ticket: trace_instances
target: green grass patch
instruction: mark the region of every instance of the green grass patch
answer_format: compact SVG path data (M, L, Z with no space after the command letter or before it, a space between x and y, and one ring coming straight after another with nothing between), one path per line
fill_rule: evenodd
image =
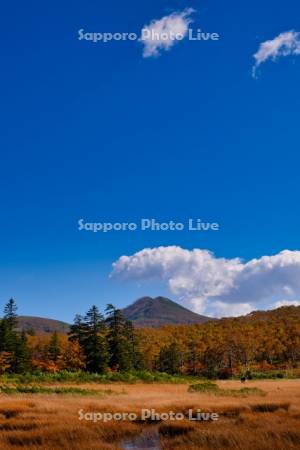
M0 384L6 384L13 383L17 384L21 383L26 385L33 383L39 384L46 383L70 383L74 384L91 383L107 384L112 383L124 383L128 384L143 383L190 384L196 384L201 381L204 383L214 383L201 376L179 375L172 375L167 373L146 371L116 372L109 372L104 374L94 373L89 373L81 371L73 372L64 370L56 373L50 373L38 371L21 374L5 374L0 376ZM286 373L280 372L267 373L252 372L252 379L276 379L287 378ZM206 384L206 389L212 389L212 384Z
M214 393L220 390L218 386L215 382L209 381L205 381L205 382L194 384L189 386L188 391L189 392L212 393Z
M266 396L267 394L266 392L259 388L253 387L247 387L237 390L228 390L232 393L228 395L234 396L235 395L244 397L251 395L262 396Z
M251 379L254 380L277 380L292 379L296 379L297 377L293 370L271 370L273 371L268 370L270 371L251 371ZM234 379L240 379L240 376L235 376Z
M115 383L115 382L120 383L132 384L141 382L144 383L157 383L186 384L190 383L192 381L199 381L200 377L195 377L178 375L174 375L158 372L141 371L123 372L110 372L105 374L78 372L61 371L57 373L37 372L22 374L7 374L0 376L0 384L19 383L25 384L36 383L71 383L75 384L90 383L98 383L102 384Z
M102 396L116 394L116 393L109 389L107 390L98 390L84 389L76 387L48 387L37 385L0 385L0 393L9 394L9 395L16 394L51 394L68 395L93 396Z
M219 387L216 383L208 381L204 382L195 384L189 386L188 392L195 393L206 393L218 396L242 397L246 397L250 395L263 396L267 395L266 392L261 389L254 387L245 387L237 390L235 389L223 389Z

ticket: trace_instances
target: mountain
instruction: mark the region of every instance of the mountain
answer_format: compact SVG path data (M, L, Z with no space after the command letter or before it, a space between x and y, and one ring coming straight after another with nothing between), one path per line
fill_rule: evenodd
M125 317L129 320L131 320L136 327L157 327L165 325L188 324L203 323L213 319L208 317L199 315L168 299L169 298L159 297L154 298L148 297L143 297L124 309L123 310Z
M189 324L204 323L213 319L199 315L166 298L162 297L153 298L149 297L143 297L124 309L123 310L124 316L129 320L131 320L136 327L157 327L165 325ZM27 316L18 316L18 326L19 330L23 330L29 332L33 332L38 335L43 334L50 334L54 332L67 333L70 328L70 324L60 321L46 318Z
M64 322L47 318L34 317L28 316L18 316L18 328L25 331L29 332L33 332L36 334L46 334L56 332L62 333L66 333L69 331L70 325Z

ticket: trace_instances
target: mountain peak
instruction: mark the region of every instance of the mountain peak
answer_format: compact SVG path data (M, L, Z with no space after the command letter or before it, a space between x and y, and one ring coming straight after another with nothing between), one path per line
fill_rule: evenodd
M212 320L208 317L200 315L189 310L175 302L165 297L160 296L155 298L149 297L143 297L139 299L131 305L122 310L125 316L125 317L133 322L136 327L157 327L165 325L172 325L202 323Z

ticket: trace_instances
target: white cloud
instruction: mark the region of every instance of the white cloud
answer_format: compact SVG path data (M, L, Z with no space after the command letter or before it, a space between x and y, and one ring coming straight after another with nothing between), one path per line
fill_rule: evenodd
M219 317L234 317L239 316L246 315L252 312L253 310L253 306L252 306L248 303L243 303L233 304L225 303L221 301L216 301L218 302L213 302L211 306L211 310L208 309L207 313L212 317L216 316Z
M255 78L257 69L260 65L270 59L274 61L278 58L282 56L296 55L300 55L300 33L292 30L292 31L285 32L280 34L272 40L264 41L266 42L261 43L259 48L257 52L254 56L255 60L255 64L253 68L253 75Z
M141 281L146 280L160 280L166 284L170 292L187 306L200 313L209 313L215 316L244 314L256 309L257 305L263 302L267 307L273 306L275 301L279 301L283 298L292 300L300 294L300 251L293 251L285 250L273 256L265 256L245 262L238 258L229 259L216 257L213 253L201 249L187 250L180 247L171 246L169 247L147 248L140 251L131 256L121 256L113 265L112 276L122 279Z
M286 306L300 306L300 301L296 300L280 300L275 303L274 308L275 309Z
M140 40L144 45L143 57L159 56L161 50L168 50L177 42L183 39L187 34L189 25L192 21L191 14L195 11L191 8L187 8L180 12L175 12L158 20L151 21L149 25L145 25L142 30Z

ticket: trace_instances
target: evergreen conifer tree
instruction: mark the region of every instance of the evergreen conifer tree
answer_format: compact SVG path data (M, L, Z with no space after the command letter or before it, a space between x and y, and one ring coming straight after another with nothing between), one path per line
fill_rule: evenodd
M82 330L83 334L81 338L81 344L83 347L86 358L86 366L88 371L93 372L103 373L107 367L108 361L108 353L106 337L106 328L103 316L101 314L96 306L92 306L84 317Z

